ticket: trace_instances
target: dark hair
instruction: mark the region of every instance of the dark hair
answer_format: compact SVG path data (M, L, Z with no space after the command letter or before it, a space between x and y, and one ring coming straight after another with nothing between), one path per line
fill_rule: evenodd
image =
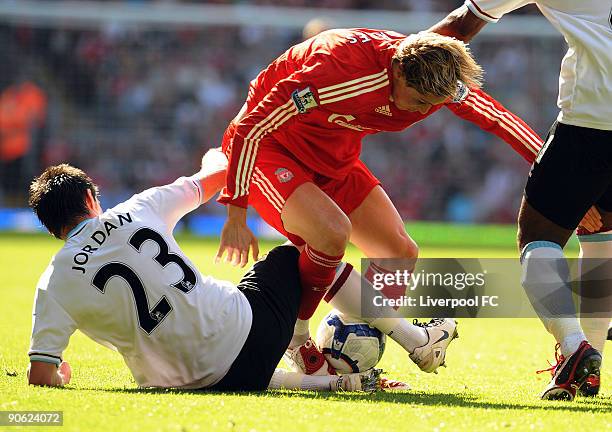
M98 188L84 171L67 164L62 164L49 167L31 183L29 191L29 205L42 223L54 237L61 238L61 233L64 227L75 225L79 218L86 216L90 213L85 201L87 189L91 191L94 197L98 197Z

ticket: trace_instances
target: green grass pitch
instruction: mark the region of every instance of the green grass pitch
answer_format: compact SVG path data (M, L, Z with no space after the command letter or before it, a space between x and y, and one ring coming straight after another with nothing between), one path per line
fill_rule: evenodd
M535 370L546 368L546 360L552 357L553 341L536 319L459 320L460 338L449 347L446 367L437 375L421 373L396 344L390 340L380 365L391 377L409 382L413 390L403 393L380 393L371 395L351 393L331 394L311 392L272 392L249 394L224 394L138 389L119 355L94 343L78 332L73 337L65 356L73 368L72 383L62 390L26 386L27 353L31 321L31 310L35 283L53 253L61 247L61 242L39 235L0 234L0 287L2 311L0 325L0 410L64 410L64 427L37 427L35 431L54 430L77 431L210 431L333 431L356 430L364 431L551 430L612 430L612 371L604 370L602 394L596 399L579 398L572 402L542 402L537 395L547 382L547 375L535 375ZM179 242L201 271L237 282L242 272L227 265L215 266L211 261L217 246L217 241L181 237ZM421 255L429 257L496 257L517 256L510 243L508 248L422 246ZM329 308L324 304L313 321L313 328ZM359 254L352 248L348 255L349 260L358 265ZM17 427L0 427L0 431L27 430ZM612 343L608 343L605 355L612 356ZM268 250L274 244L264 242L261 249Z

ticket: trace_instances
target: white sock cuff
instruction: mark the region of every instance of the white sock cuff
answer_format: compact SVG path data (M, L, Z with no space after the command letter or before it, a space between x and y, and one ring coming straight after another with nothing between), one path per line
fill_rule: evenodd
M609 231L587 234L578 235L578 238L581 243L601 242L605 242L612 241L612 230Z
M536 241L526 244L521 253L520 260L522 264L528 254L535 255L539 258L553 258L558 257L563 258L563 250L559 244L553 242L547 241Z
M586 258L612 258L612 231L600 233L581 235L578 236L581 250L580 256Z

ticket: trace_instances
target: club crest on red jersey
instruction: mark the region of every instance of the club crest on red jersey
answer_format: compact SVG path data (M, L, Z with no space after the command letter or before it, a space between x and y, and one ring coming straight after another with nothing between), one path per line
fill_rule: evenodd
M312 92L308 86L304 89L300 90L295 90L291 95L293 102L298 110L299 113L306 113L310 109L317 107L318 105Z
M293 179L294 175L291 171L285 168L278 168L275 172L275 174L280 183L286 183Z

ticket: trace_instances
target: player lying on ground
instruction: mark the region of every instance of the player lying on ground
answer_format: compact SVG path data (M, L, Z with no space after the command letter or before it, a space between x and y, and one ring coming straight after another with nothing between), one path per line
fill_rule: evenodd
M444 107L505 140L528 161L533 161L543 142L526 124L479 88L482 71L462 41L430 33L407 36L395 32L366 29L341 29L327 31L291 48L268 66L251 84L245 105L226 131L222 147L229 157L227 185L220 200L228 206L228 217L221 236L218 259L226 253L229 261L246 265L250 248L257 257L257 241L246 225L246 206L251 203L265 221L303 249L299 260L303 289L298 319L287 357L303 363L298 357L314 358L316 349L302 352L304 347L312 345L308 330L308 321L333 280L335 268L341 260L349 240L369 258L415 259L419 248L406 232L402 219L378 181L359 159L362 137L383 131L400 131ZM420 328L404 322L393 333L409 335L408 352L427 342L427 334ZM373 259L373 265L364 272L372 278L376 273L397 270L383 268ZM318 372L309 367L308 373Z
M593 396L599 392L601 355L612 316L612 296L596 292L610 289L592 281L610 280L601 259L612 259L612 74L612 14L610 2L597 0L574 1L556 0L466 0L465 4L429 30L469 41L489 22L497 22L503 15L528 4L535 4L546 18L562 33L569 47L561 65L558 105L560 112L548 135L547 143L533 167L528 179L518 218L518 242L524 273L522 283L545 327L556 338L561 354L552 372L553 378L540 397L547 399L573 399L578 389L582 395ZM567 280L568 269L562 250L590 206L596 206L603 222L595 234L578 229L581 251L583 279L579 322ZM543 272L549 277L546 283L541 282ZM584 280L588 273L591 282ZM561 314L557 311L572 311Z
M363 382L370 391L379 381L375 370L364 375L315 377L275 370L291 338L299 304L301 287L297 267L298 251L292 246L278 247L256 263L237 286L201 274L180 249L171 232L180 218L211 198L225 182L225 157L221 154L224 166L217 170L213 152L204 157L202 171L189 178L183 177L171 184L147 190L103 213L99 203L97 187L84 172L65 164L48 168L30 187L30 205L46 228L56 237L65 241L38 282L34 306L28 377L30 384L60 386L70 381L71 372L69 364L62 361L62 354L76 328L104 346L116 349L123 357L139 386L150 387L208 388L216 390L265 390L274 374L273 388L298 388L328 390L360 390Z

